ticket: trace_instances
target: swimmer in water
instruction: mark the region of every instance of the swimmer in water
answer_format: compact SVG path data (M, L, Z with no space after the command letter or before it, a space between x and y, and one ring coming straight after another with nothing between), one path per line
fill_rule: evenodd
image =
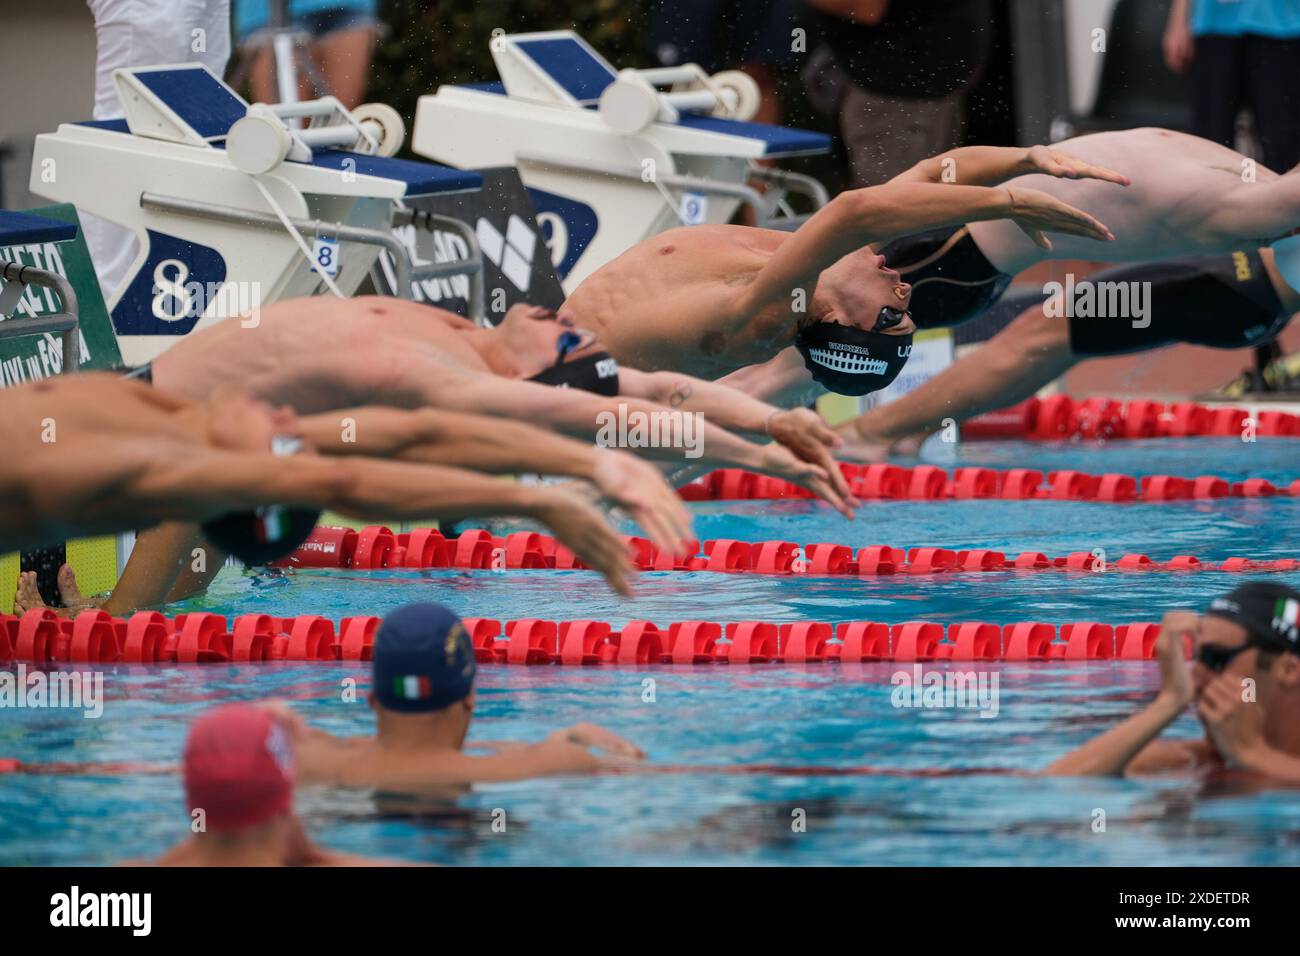
M273 704L277 712L291 719L301 783L373 788L385 792L455 795L475 783L514 780L557 774L580 774L637 763L645 757L640 748L607 730L583 723L553 733L537 744L470 744L475 748L491 748L494 752L484 755L466 754L466 740L475 707L475 651L459 618L451 610L436 604L413 604L398 609L385 618L374 642L370 704L376 718L375 736L340 738L310 728L282 704Z
M1135 715L1052 764L1044 773L1065 776L1133 775L1198 772L1218 768L1245 770L1282 782L1300 784L1300 616L1300 592L1272 581L1249 581L1213 602L1202 617L1190 612L1166 613L1157 643L1162 685L1154 700ZM1202 738L1170 740L1156 739L1192 703L1205 731ZM1184 660L1184 639L1194 642L1190 669Z
M109 373L78 373L0 391L0 442L7 451L0 465L0 553L77 536L112 533L169 521L202 521L205 536L219 547L249 562L264 563L288 553L309 534L322 508L361 519L408 520L514 514L539 520L621 594L629 593L630 564L624 543L595 508L565 489L503 482L457 468L359 457L332 457L307 453L296 417L289 409L275 409L235 388L222 389L206 402L194 402Z
M171 867L284 866L368 866L393 864L328 850L310 841L294 811L295 761L291 740L276 713L249 704L227 704L201 715L189 729L183 760L184 789L193 832L185 841L167 851L151 865Z

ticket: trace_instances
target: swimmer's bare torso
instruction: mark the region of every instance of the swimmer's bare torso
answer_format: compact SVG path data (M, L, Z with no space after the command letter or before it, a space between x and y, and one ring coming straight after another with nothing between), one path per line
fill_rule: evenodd
M1116 241L1103 244L1083 237L1053 234L1051 253L1033 244L1022 231L1006 221L972 222L969 229L981 251L998 270L1011 276L1044 258L1093 260L1110 262L1141 261L1236 250L1251 240L1267 241L1300 224L1300 176L1290 179L1285 190L1278 187L1278 174L1219 144L1194 136L1156 127L1091 134L1059 142L1054 148L1087 162L1125 173L1132 183L1122 191L1093 180L1058 179L1038 174L1008 180L1009 187L1025 186L1046 192L1097 217L1113 231ZM1288 226L1287 208L1296 213Z
M705 317L733 316L741 304L740 292L750 285L776 250L791 237L789 233L741 226L717 225L673 229L638 244L591 275L570 295L565 305L621 362L649 370L669 368L704 377L717 377L739 364L763 361L778 349L793 343L797 318L793 297L765 305L747 322L729 333Z
M189 403L136 382L123 382L115 375L82 373L0 391L0 445L6 450L0 470L0 551L65 539L74 528L83 534L116 528L119 508L149 511L149 502L124 500L127 491L159 461L184 457L203 441L195 434L200 423Z

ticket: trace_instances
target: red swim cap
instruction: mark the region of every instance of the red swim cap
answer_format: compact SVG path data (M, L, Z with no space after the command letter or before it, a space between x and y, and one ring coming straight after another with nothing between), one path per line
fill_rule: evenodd
M198 718L191 727L184 752L183 773L188 809L204 811L206 828L221 831L238 830L265 822L291 810L294 781L292 748L284 728L268 710L246 704L231 704L217 707Z

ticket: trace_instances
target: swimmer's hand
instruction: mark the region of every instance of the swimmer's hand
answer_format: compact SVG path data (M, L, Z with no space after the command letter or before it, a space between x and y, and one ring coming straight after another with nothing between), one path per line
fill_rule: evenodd
M1241 675L1224 673L1217 676L1206 685L1197 697L1196 708L1212 742L1225 763L1230 767L1262 769L1260 758L1269 751L1264 735L1264 709L1254 699L1244 700Z
M840 494L830 479L827 469L815 464L798 460L785 446L777 444L761 445L761 463L756 470L762 473L781 478L806 488L830 504L848 519L854 518L854 509L846 498Z
M1096 179L1124 186L1130 185L1131 181L1127 176L1100 166L1091 164L1059 151L1046 146L1039 145L1029 148L1027 156L1029 172L1048 174L1057 178L1076 179Z
M796 458L821 467L828 475L832 485L842 500L855 508L860 504L853 496L846 478L838 466L832 453L842 447L844 441L814 410L803 408L797 408L774 413L767 421L767 431L773 440L789 449Z
M665 481L661 472L652 465L624 452L603 450L591 479L601 494L628 512L660 550L673 553L683 551L683 541L691 537L692 523L689 510L674 489Z
M602 751L607 754L633 760L643 760L646 756L644 751L633 743L607 729L591 723L583 722L553 733L550 739L559 739L588 748Z
M1090 215L1040 191L1021 187L1011 188L1005 187L1009 200L1009 208L1006 216L1018 225L1035 244L1048 251L1052 250L1052 245L1045 232L1055 232L1079 236L1100 241L1113 241L1115 237L1106 226Z
M1159 663L1161 674L1161 695L1165 697L1180 710L1192 700L1193 695L1185 655L1184 634L1194 634L1198 626L1198 615L1183 610L1165 613L1155 647L1155 655Z
M626 597L632 596L630 581L633 571L625 542L606 521L601 512L570 491L557 487L534 488L535 504L529 513L551 529L559 542L569 549L588 567L601 573L615 592Z

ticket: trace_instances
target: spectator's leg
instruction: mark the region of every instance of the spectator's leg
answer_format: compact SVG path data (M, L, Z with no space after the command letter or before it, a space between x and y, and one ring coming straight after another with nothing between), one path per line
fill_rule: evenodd
M880 184L903 172L924 158L956 145L959 136L964 92L958 92L937 100L905 99L883 96L850 84L843 98L839 120L841 136L847 150L854 187L862 187Z
M376 30L370 26L361 26L329 32L312 45L312 55L324 75L329 91L349 109L355 108L363 101L369 80L370 69L378 37Z
M1300 105L1297 101L1296 85L1300 80L1300 39L1277 39L1269 37L1251 36L1244 39L1244 60L1248 99L1254 112L1264 166L1280 172L1290 170L1300 162Z
M1241 62L1242 48L1239 38L1222 36L1200 36L1195 39L1194 57L1191 72L1193 98L1191 133L1235 149L1237 116L1243 104L1244 93Z

